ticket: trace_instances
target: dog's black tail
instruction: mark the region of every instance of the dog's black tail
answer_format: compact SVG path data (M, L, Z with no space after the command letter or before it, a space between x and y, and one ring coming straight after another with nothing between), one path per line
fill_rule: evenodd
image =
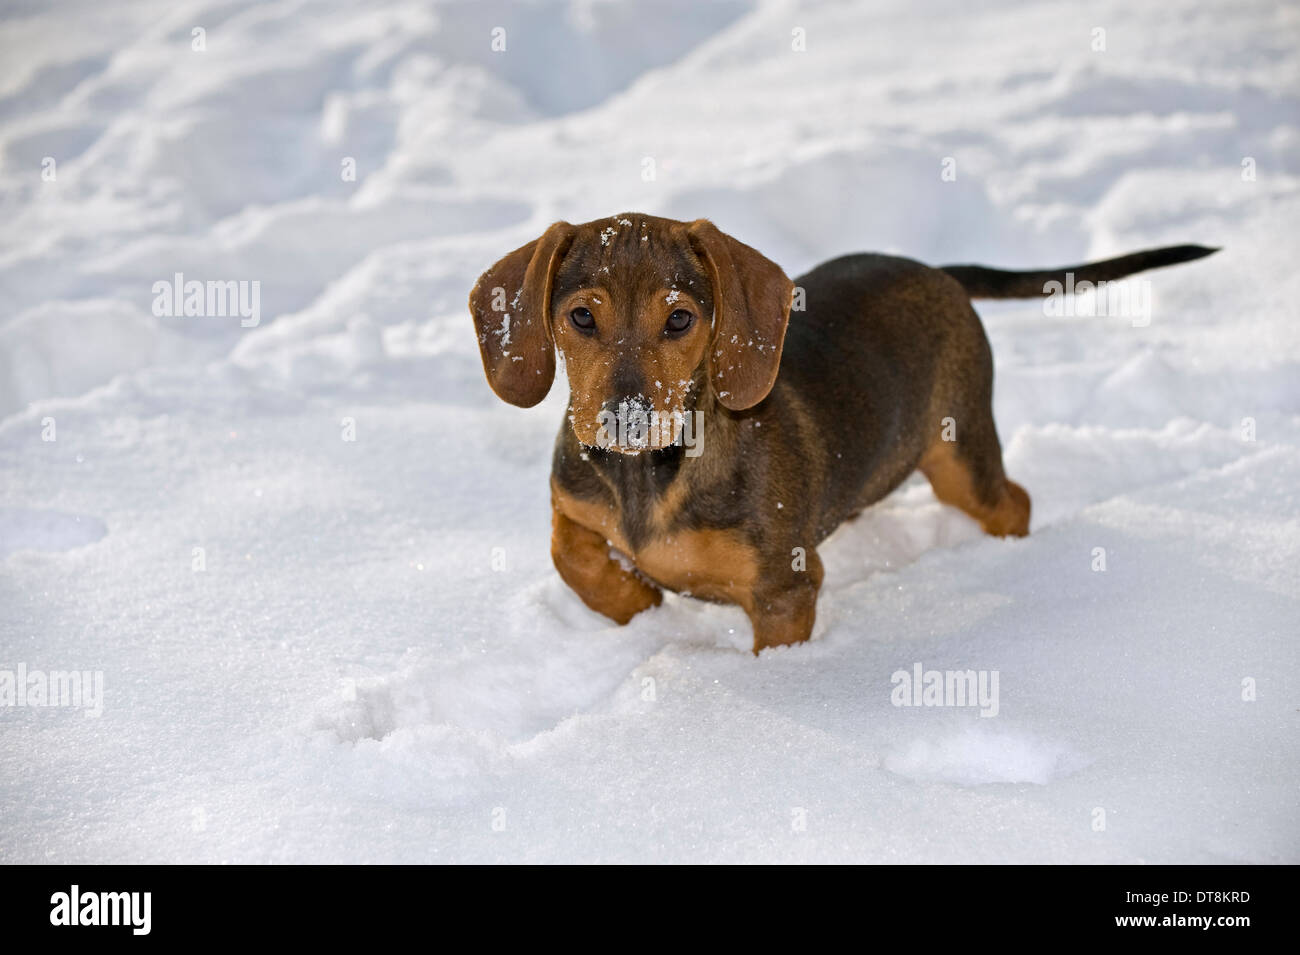
M1047 286L1051 282L1066 284L1067 274L1073 274L1073 283L1111 281L1146 270L1195 260L1210 255L1220 249L1193 245L1182 245L1137 252L1102 261L1055 269L1027 271L1008 271L973 265L943 266L942 270L959 282L973 299L1005 299L1042 297L1052 292Z

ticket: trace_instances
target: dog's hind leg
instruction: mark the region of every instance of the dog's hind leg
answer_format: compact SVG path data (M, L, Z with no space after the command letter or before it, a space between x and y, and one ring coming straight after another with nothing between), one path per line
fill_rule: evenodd
M919 465L940 501L957 507L979 522L985 533L996 536L1024 536L1028 534L1031 506L1029 495L1022 487L1007 478L1004 471L1000 447L990 407L981 401L981 406L964 415L953 415L949 426L954 433L941 435L925 452Z

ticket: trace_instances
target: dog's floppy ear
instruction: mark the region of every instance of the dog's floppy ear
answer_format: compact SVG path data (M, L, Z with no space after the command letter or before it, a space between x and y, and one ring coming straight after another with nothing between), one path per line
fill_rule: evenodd
M541 237L508 254L482 274L469 296L469 307L476 329L486 376L494 392L504 401L522 407L532 407L548 394L555 375L554 343L549 316L552 283L559 263L572 240L574 228L564 221L552 224Z
M688 232L695 251L704 260L713 283L714 327L709 356L711 382L721 404L732 410L743 410L760 402L770 391L776 379L795 286L780 267L755 250L720 231L713 223L702 219L691 223Z

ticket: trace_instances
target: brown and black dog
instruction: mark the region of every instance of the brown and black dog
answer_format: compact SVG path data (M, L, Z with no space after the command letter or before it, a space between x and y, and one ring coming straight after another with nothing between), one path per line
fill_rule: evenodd
M683 222L631 213L578 225L556 222L538 239L508 254L482 275L469 298L488 381L499 398L525 408L541 402L553 384L556 349L563 356L572 395L552 458L553 560L562 578L593 609L621 623L662 601L661 588L742 606L753 624L753 650L806 641L812 630L823 569L815 549L838 525L880 500L920 468L940 500L964 510L990 535L1026 535L1031 498L1005 474L991 406L993 369L990 347L970 298L1038 297L1070 271L1077 282L1109 281L1147 269L1196 259L1215 250L1193 245L1158 249L1066 269L1013 273L971 265L933 268L905 258L858 253L828 261L792 282L778 265L705 220ZM703 422L687 443L691 421Z

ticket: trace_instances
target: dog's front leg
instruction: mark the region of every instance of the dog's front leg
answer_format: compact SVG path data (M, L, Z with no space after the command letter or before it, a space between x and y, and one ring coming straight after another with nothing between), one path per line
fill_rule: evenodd
M552 555L554 564L561 577L590 608L614 620L621 625L628 623L637 613L662 603L662 592L627 570L609 555L610 545L602 535L576 523L556 509L553 513Z
M807 553L807 567L803 570L785 570L760 580L753 593L747 610L754 632L753 654L757 655L763 648L801 643L809 639L814 625L817 598L823 575L822 563L814 550Z

